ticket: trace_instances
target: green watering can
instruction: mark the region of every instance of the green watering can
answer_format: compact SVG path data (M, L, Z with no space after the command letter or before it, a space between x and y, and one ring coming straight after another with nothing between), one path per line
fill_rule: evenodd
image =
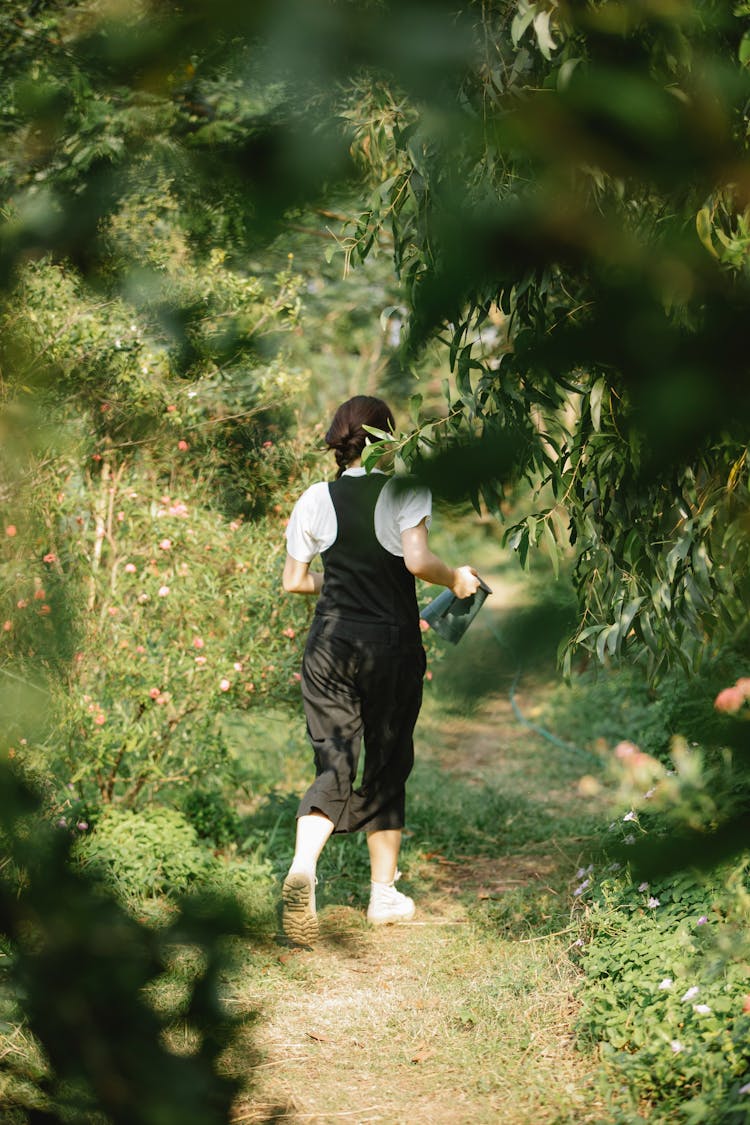
M479 611L491 589L481 578L480 585L475 594L463 599L456 597L450 590L446 589L420 611L420 618L428 623L430 627L444 639L455 644L460 640Z

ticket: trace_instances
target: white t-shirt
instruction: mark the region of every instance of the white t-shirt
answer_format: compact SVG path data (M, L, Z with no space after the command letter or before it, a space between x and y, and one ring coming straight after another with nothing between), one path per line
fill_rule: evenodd
M287 551L298 562L308 563L334 543L337 535L337 519L327 482L319 482L311 486L301 495L292 512L286 531ZM378 498L374 515L376 539L393 556L403 557L401 532L417 526L424 518L429 529L432 505L430 490L423 486L405 487L391 478L384 486ZM343 475L356 476L365 474L364 466L346 469Z

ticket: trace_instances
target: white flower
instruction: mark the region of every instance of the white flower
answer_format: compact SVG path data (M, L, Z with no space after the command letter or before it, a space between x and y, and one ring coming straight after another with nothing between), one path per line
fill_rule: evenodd
M691 1001L697 996L699 992L699 988L696 986L691 986L685 993L681 998L683 1002Z
M644 799L648 799L652 798L655 792L655 787L651 787L644 795Z
M696 1013L701 1014L710 1014L712 1010L709 1005L703 1004L696 1004L698 1005L693 1005L693 1009Z
M674 1053L680 1053L684 1048L680 1041L676 1039L672 1039L670 1043L670 1047Z
M631 810L622 818L624 822L632 822L637 820L636 813L632 810Z
M648 890L649 888L649 883L647 882L642 882L638 887L638 891L640 892L644 892Z
M623 843L626 845L634 845L636 841L636 836L630 834L624 838Z
M748 1082L739 1089L738 1093L741 1095L746 1095L750 1093L750 1082Z
M660 990L667 990L671 988L673 983L672 978L666 977L659 983L658 988Z
M660 906L660 900L654 896L650 896L647 904L650 909L654 909Z

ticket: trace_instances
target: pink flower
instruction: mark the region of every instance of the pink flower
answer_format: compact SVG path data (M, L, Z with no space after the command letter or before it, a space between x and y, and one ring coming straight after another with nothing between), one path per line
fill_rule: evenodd
M17 533L17 529L16 526L11 524L6 526L5 532L8 537L15 537Z
M160 694L156 697L155 701L157 705L162 705L166 704L168 697L164 694Z
M204 647L204 641L201 637L197 636L193 638L193 647L199 650Z
M104 713L98 712L94 718L94 723L99 726L103 725L106 721L106 717Z
M13 627L11 620L5 620L2 627L4 632L10 632Z
M52 552L48 552L43 558L43 562L49 564L53 563L58 560L56 554Z
M226 692L230 690L231 686L231 682L226 678L222 678L219 684L220 689L222 692Z
M26 599L20 599L17 603L17 609L23 609L27 608L29 603Z
M113 606L109 606L107 611L109 616L113 617L118 614L118 608Z
M136 573L137 568L131 561L125 565L124 569L126 573Z
M617 758L621 760L626 760L636 754L640 753L639 749L632 742L626 741L621 741L614 749L614 753Z
M189 443L183 439L178 441L178 449L183 452L189 450Z
M88 830L89 826L88 822L82 820L77 823L76 827L78 831L84 832Z
M292 675L292 679L296 682L301 682L301 674L295 671Z
M294 639L296 635L295 631L292 627L288 627L282 630L282 635L290 639Z
M433 679L433 672L428 670L425 674L425 679L429 681Z
M145 647L142 645L137 645L135 648L136 653L141 655L145 653Z
M262 443L262 447L265 449L272 448L273 446L273 442L269 440L266 441Z
M34 593L34 600L45 600L46 594L42 587L38 587Z
M740 710L746 698L742 690L735 685L724 689L717 695L714 701L714 708L719 711L729 714L734 714Z
M156 699L160 696L161 692L159 688L154 687L149 690L149 694L152 699Z
M175 404L171 404L167 405L166 410L168 413L172 413L176 412L177 408Z
M168 538L163 538L159 544L159 548L164 551L169 551L172 547L172 541Z
M158 592L158 596L163 597L169 596L170 591L170 587L164 585L159 588Z
M196 656L195 661L196 665L201 666L206 665L206 657L202 656Z
M420 619L419 624L420 631L425 634L430 628L429 623L424 619Z
M43 604L39 609L39 614L45 616L51 614L51 607L47 604Z
M125 518L125 514L123 510L119 510L116 515L116 518L118 522L123 522Z
M242 663L236 661L233 665L234 670L238 672L242 672L243 668L243 667Z

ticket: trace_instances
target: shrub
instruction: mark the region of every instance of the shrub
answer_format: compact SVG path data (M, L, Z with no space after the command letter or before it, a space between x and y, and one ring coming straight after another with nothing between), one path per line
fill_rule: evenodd
M616 1102L622 1089L632 1105L652 1105L650 1120L692 1125L708 1121L744 1123L750 1106L750 969L747 930L750 919L750 895L747 890L748 854L718 864L713 840L728 828L734 831L737 809L732 793L734 776L728 749L721 769L717 755L707 758L700 749L675 736L667 765L628 742L618 743L610 767L619 784L617 817L610 826L608 856L599 866L579 870L574 896L582 923L577 945L583 977L580 992L579 1034L587 1045L597 1044L612 1097Z
M225 794L219 789L202 789L196 788L188 791L182 802L182 811L200 838L209 840L218 847L224 847L236 841L241 831L241 823L237 811L230 804Z
M166 893L181 893L210 878L215 862L210 852L199 844L195 830L178 810L155 806L143 812L114 808L107 809L91 834L79 840L76 851L82 865L103 875L123 899L136 899Z
M737 889L747 865L745 861L739 868L720 870L711 879L685 874L648 882L634 882L628 869L604 869L578 896L584 916L580 962L584 977L579 993L581 1004L577 1027L584 1043L598 1046L609 1082L614 1074L615 1088L625 1082L636 1102L650 1102L656 1107L654 1119L693 1125L708 1121L746 1120L750 1073L750 1020L748 1000L750 969L741 956L729 952L728 945L750 921L750 900Z

